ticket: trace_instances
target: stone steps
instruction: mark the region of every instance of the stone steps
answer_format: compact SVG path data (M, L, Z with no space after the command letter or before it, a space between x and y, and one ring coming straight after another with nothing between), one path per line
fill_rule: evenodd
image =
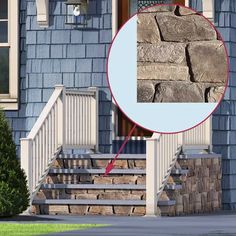
M40 214L100 214L105 215L109 214L122 215L145 215L146 183L146 155L133 155L121 154L114 165L114 169L110 172L108 176L104 176L106 165L116 156L112 154L84 154L80 155L74 154L60 154L50 170L45 181L42 185L33 202L35 213ZM168 191L172 192L182 190L181 182L175 184L174 180L178 180L178 176L187 173L187 170L182 170L180 166L176 165L172 172L173 179L167 183L158 203L162 215L168 215L175 205L175 201L169 198L173 194L167 194Z

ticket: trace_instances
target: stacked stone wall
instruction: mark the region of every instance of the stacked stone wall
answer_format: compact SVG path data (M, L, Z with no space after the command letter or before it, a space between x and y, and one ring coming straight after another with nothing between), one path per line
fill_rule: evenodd
M171 5L161 6L152 7L138 14L137 27L137 75L138 79L137 86L137 98L138 102L216 102L220 100L224 92L227 78L227 60L226 51L224 45L213 26L202 16L187 8Z

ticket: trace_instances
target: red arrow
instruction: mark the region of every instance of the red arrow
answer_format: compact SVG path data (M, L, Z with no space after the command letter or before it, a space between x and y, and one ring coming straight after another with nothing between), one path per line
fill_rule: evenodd
M105 172L104 176L107 176L111 171L114 167L115 162L119 156L119 155L122 151L125 146L129 140L136 127L136 123L130 131L128 135L125 139L125 140L118 151L118 152L115 157L107 166L105 170Z

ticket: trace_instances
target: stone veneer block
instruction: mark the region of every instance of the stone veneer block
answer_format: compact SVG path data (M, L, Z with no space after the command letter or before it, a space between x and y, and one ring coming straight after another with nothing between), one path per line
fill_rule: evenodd
M137 41L143 43L154 43L160 41L160 35L156 21L155 17L155 13L151 13L147 14L143 13L144 14L138 14L137 25Z
M204 102L204 95L200 89L198 85L190 82L189 83L175 82L171 81L173 82L164 82L156 86L156 92L154 100L156 102L164 102L162 103L168 102L166 103L175 102Z
M186 55L185 50L186 44L180 43L158 42L160 43L154 44L138 44L137 49L137 61L144 62L149 62L168 63L174 63L179 64L183 63L186 64Z
M152 102L154 97L155 91L155 87L153 83L149 81L146 81L138 80L137 85L138 92L137 93L137 101L140 102Z
M212 40L217 39L217 35L215 30L207 20L201 16L197 15L177 16L172 13L157 13L156 16L157 23L160 29L161 35L164 41L181 42L197 41L206 40Z
M197 14L196 13L196 12L189 8L185 7L179 7L178 10L178 14L182 16L187 15Z
M187 66L179 65L166 64L150 63L144 63L140 64L139 62L137 70L138 75L138 79L145 80L167 81L188 81L190 76L189 75L189 69Z
M131 206L114 206L114 214L118 215L122 215L127 216L128 214L128 216L132 213L133 207Z
M71 205L69 206L70 212L71 214L80 215L84 215L86 214L88 210L88 206L73 205Z
M191 69L193 76L193 80L196 82L203 82L220 83L225 84L227 77L227 62L225 49L222 41L212 41L210 42L198 42L190 43L187 48Z
M207 94L207 101L210 102L215 102L219 101L221 97L222 97L224 93L225 87L213 87L211 88L210 88Z
M96 215L113 215L113 207L111 206L90 206L89 209L89 214Z

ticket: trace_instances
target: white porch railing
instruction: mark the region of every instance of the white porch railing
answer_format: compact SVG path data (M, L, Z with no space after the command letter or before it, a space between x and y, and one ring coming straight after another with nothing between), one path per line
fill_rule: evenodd
M188 131L176 134L160 134L154 133L150 139L147 139L147 147L146 170L146 215L152 216L157 215L157 203L167 181L173 167L174 166L183 145L207 145L211 150L211 117L203 123L195 128Z
M25 171L27 176L29 188L31 195L31 202L36 193L47 174L50 167L58 154L63 147L85 148L98 150L98 93L96 88L91 88L84 90L66 90L63 85L58 85L49 100L35 124L27 137L21 139L21 166Z

